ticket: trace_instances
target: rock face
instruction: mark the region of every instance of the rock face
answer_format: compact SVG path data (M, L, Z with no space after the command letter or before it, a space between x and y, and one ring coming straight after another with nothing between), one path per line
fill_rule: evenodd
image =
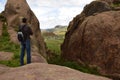
M116 0L99 0L99 1L103 1L109 3L107 4L111 4L114 3L112 2Z
M120 78L120 25L120 11L112 11L109 6L102 2L99 2L95 1L88 5L87 5L81 14L76 16L73 20L73 21L70 22L67 33L66 34L64 42L61 47L62 53L62 57L66 59L77 61L78 63L90 65L98 67L99 71L103 74L105 74ZM96 3L99 3L106 5L104 7L103 6L97 6ZM106 8L103 8L105 7L106 6Z
M2 34L2 24L3 24L0 20L0 37Z
M2 14L7 18L8 28L8 32L10 35L11 41L13 41L15 43L19 43L17 39L17 34L16 36L17 32L16 34L16 29L18 29L18 26L20 22L20 18L25 17L28 19L28 24L29 22L31 29L32 27L33 32L33 36L31 37L32 49L32 58L36 56L36 55L40 55L39 56L40 59L36 59L38 60L42 59L41 63L42 62L46 62L46 61L42 56L46 57L44 56L46 56L46 51L44 41L42 35L41 37L41 32L39 26L39 22L35 15L34 14L31 10L26 1L27 0L18 0L20 1L14 0L8 0L6 5L5 8L5 9Z
M112 80L107 78L106 78L93 75L82 73L78 71L65 67L57 66L58 65L53 65L41 63L42 64L38 63L35 63L31 64L21 67L9 69L8 68L4 68L0 67L0 69L3 69L1 70L0 71L1 72L3 72L3 74L0 74L0 79L3 80ZM7 72L4 71L7 70Z
M0 75L8 71L10 68L4 65L1 65L0 63Z
M4 60L2 61L7 60L12 60L13 54L14 53L8 52L0 52L0 61Z

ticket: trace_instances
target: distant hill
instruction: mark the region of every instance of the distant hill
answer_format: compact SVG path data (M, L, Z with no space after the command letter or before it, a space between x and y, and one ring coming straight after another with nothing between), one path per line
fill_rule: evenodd
M54 27L56 28L46 29L41 29L41 31L43 35L47 33L47 34L51 33L49 34L59 35L57 36L62 35L64 35L65 34L67 30L67 26L64 26L58 25L56 26Z

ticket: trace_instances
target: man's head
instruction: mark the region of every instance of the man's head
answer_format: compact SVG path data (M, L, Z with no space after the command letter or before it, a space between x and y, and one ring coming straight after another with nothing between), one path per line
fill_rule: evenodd
M27 22L27 19L26 18L22 18L22 22L25 23Z

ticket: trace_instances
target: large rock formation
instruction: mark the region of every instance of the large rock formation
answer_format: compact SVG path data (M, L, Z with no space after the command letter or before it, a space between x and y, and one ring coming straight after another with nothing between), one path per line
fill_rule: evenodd
M120 78L120 11L112 11L112 10L109 5L103 2L97 1L95 1L90 4L86 6L81 14L76 16L73 20L73 21L70 22L67 33L66 34L64 42L61 47L62 51L62 57L66 59L73 60L77 61L77 62L82 64L94 66L98 67L99 71L103 74L108 74L112 76Z
M0 37L2 34L2 24L3 24L1 20L0 22Z
M3 80L112 80L110 79L98 76L87 74L81 72L65 67L54 65L46 64L42 63L38 64L40 63L32 63L34 64L30 64L22 67L14 68L9 68L0 66L0 79Z
M15 43L19 43L16 36L17 36L16 33L17 35L16 31L20 22L20 18L25 17L27 18L31 28L32 28L33 32L33 35L31 41L32 39L32 58L33 62L39 61L43 62L47 62L46 61L42 56L46 57L44 56L46 56L46 51L44 42L42 37L41 34L39 23L38 19L36 17L32 11L31 10L26 1L27 0L8 0L6 5L5 8L5 9L2 14L6 17L8 25L8 31L10 35L11 41L13 41Z
M100 0L98 1L103 1L109 3L107 4L112 4L114 0Z

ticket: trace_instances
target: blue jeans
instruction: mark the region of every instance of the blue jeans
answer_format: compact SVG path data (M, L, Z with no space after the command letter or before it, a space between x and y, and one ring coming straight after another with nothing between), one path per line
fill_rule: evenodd
M26 48L27 54L27 64L31 63L31 52L30 39L25 40L27 41L21 42L21 51L20 60L20 64L21 66L24 65L24 61L25 51Z

